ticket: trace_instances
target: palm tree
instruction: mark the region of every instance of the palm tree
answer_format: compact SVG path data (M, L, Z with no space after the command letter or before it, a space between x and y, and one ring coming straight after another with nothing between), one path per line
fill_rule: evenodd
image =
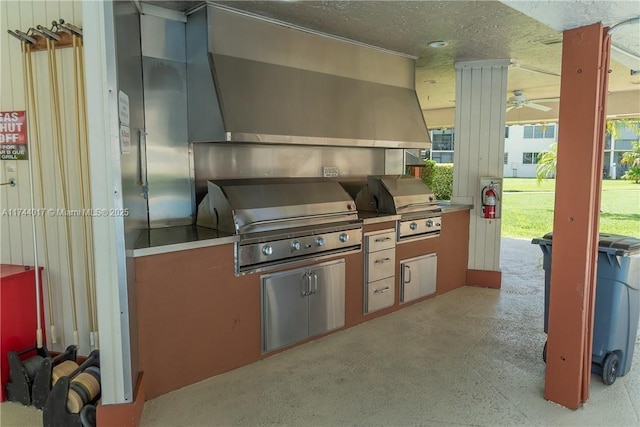
M536 169L538 183L548 177L554 177L556 172L557 164L557 143L553 143L550 147L548 151L541 152L538 157L538 161ZM614 139L619 137L621 130L628 129L640 136L640 122L636 119L617 119L606 121L606 133L610 134ZM638 143L634 143L634 148L632 152L623 153L622 163L627 163L633 166L629 170L630 174L625 174L626 179L634 179L637 184L640 180L640 150Z
M617 139L620 134L620 130L627 129L639 135L640 135L640 122L636 119L613 119L606 121L605 132L609 134L612 138Z
M621 160L621 163L630 165L630 167L623 176L623 180L624 179L634 180L635 183L640 183L640 142L634 141L632 151L623 153Z
M539 185L544 178L553 177L555 176L557 165L557 143L553 143L548 149L550 150L539 153L538 158L538 162L536 167L537 177L537 181Z

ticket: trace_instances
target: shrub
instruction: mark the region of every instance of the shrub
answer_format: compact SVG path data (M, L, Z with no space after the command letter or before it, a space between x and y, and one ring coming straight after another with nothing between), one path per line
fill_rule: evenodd
M421 178L424 183L431 189L434 177L434 172L437 164L434 160L426 159L425 162L425 166L422 170Z
M431 189L438 200L450 200L452 194L453 184L453 164L436 164L434 161L433 168L430 174L431 179L429 183L425 178L426 173L423 173L423 182Z
M638 166L633 166L628 169L622 177L624 179L629 180L633 180L636 184L640 182L640 165Z

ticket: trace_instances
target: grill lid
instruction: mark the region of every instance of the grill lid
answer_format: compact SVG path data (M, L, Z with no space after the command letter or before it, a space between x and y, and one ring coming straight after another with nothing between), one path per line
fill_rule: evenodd
M272 178L268 179L221 180L208 181L208 193L198 207L197 224L235 234L243 234L286 229L298 227L324 225L331 223L349 221L358 219L355 203L338 182L316 178Z
M415 177L403 175L382 175L380 176L368 176L367 185L359 194L357 198L358 208L369 210L373 207L378 213L399 214L404 214L416 212L422 212L436 209L437 205L434 194L423 181Z

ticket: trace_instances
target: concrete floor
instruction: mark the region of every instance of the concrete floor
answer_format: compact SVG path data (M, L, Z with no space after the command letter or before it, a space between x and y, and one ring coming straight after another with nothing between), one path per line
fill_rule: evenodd
M597 375L592 375L590 400L578 410L572 411L542 399L545 367L541 357L545 336L543 332L544 284L540 250L528 240L502 239L503 290L464 288L290 350L245 367L215 377L149 401L145 405L141 426L163 426L354 425L487 425L613 425L640 426L640 339L636 340L636 361L632 370L610 386L605 386ZM42 425L39 411L4 402L0 408L1 426Z

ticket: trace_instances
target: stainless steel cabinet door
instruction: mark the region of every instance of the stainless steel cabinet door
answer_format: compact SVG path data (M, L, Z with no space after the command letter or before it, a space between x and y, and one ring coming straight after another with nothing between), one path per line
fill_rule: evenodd
M309 270L311 285L311 293L309 296L309 336L313 336L324 332L344 326L345 318L345 261L342 259L321 264Z
M262 276L261 290L262 296L262 331L263 351L267 352L278 348L307 338L308 333L309 306L308 302L309 282L307 269L298 269L290 271Z
M405 303L431 294L436 291L437 261L436 253L401 261L400 276L400 303Z

